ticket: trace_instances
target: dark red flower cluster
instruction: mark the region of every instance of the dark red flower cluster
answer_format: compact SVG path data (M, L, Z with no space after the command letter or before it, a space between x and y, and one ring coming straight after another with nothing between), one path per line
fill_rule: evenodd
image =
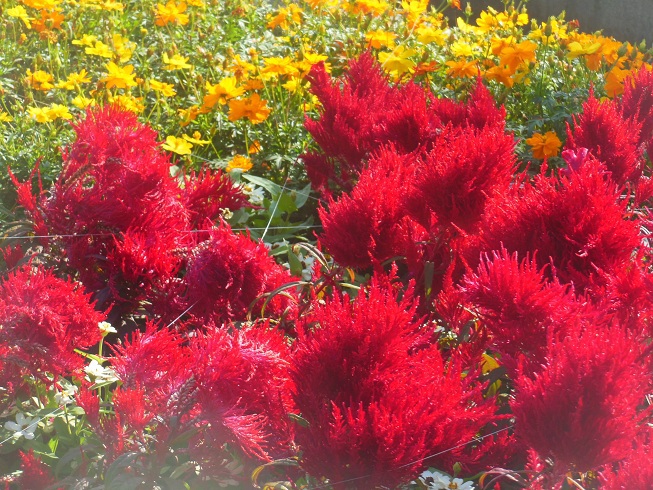
M239 208L246 204L245 197L226 174L203 172L186 176L181 183L170 175L170 159L160 148L155 131L139 122L134 114L114 107L88 110L85 119L74 125L77 140L63 152L64 165L60 176L48 193L34 197L29 193L27 184L19 184L19 198L35 225L35 231L41 235L59 235L49 242L52 250L60 250L64 265L76 273L89 291L93 291L100 307L105 308L113 305L119 314L135 308L141 300L149 297L180 271L183 265L184 251L193 245L192 232L198 227L203 227L219 217L223 208Z
M424 329L416 315L416 306L408 290L402 300L388 278L376 279L353 302L346 296L335 296L318 306L299 324L299 334L292 360L292 375L296 385L294 399L308 427L298 427L296 440L301 446L303 466L313 475L326 477L333 481L363 479L353 487L373 488L382 484L392 487L404 481L422 467L422 459L442 451L441 457L429 459L429 464L440 464L450 469L454 461L465 461L465 456L459 445L472 439L494 416L496 408L493 401L482 399L481 385L472 383L472 373L462 379L459 362L452 360L446 364L437 346L430 343L432 329Z
M653 132L653 76L644 69L627 84L623 99L600 103L592 94L571 127L563 157L569 167L556 174L544 166L536 177L517 171L513 137L505 132L505 115L481 84L466 103L417 94L412 85L391 85L367 56L353 63L343 83L331 81L320 67L313 72L313 90L325 107L319 120L306 122L322 152L307 156L308 171L316 188L342 191L320 213L324 229L319 241L338 264L365 270L389 260L406 263L403 280L415 279L419 310L442 323L452 336L445 355L465 359L466 366L483 351L506 369L492 387L511 395L517 441L512 454L531 452L529 469L541 472L531 482L546 488L558 486L568 471L578 475L613 465L618 477L606 476L606 480L625 481L633 451L632 441L642 432L646 394L650 391L650 351L652 283L647 263L650 252L647 212L634 208L651 197L651 179L644 160ZM297 433L307 469L314 474L334 479L350 479L395 467L382 454L376 431L384 427L380 413L401 403L375 399L395 384L378 380L385 390L373 391L366 383L383 377L381 369L369 373L380 350L371 331L377 324L390 329L397 314L389 297L367 310L367 302L374 303L379 283L374 281L369 292L352 302L337 296L314 308L302 323L294 365L297 406L310 425ZM417 110L405 108L406 126L418 140L408 145L401 130L379 138L401 112L394 104L411 93ZM414 304L400 303L404 323L417 331ZM435 348L408 348L399 366ZM412 412L427 433L429 416ZM403 381L401 398L409 397L410 381ZM319 396L310 391L308 379L320 386ZM489 453L498 447L499 438L488 443ZM413 369L412 376L437 376ZM402 445L384 432L396 449ZM389 110L385 114L378 106L381 99ZM371 364L362 369L359 356ZM340 363L327 362L327 358L345 359Z
M74 349L85 349L99 342L101 336L98 324L105 319L104 315L95 309L89 294L84 294L81 284L57 278L53 271L27 264L9 274L0 284L0 361L8 371L13 370L11 366L19 368L22 372L44 377L46 372L67 376L83 367L83 358L76 353Z

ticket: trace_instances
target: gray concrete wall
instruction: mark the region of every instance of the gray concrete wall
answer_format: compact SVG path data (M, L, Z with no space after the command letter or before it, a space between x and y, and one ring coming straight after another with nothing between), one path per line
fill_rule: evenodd
M530 0L525 4L531 17L541 21L548 19L552 15L556 16L565 10L567 20L576 19L580 22L580 30L587 32L593 32L601 29L605 35L612 36L621 41L629 41L633 43L638 43L645 39L649 48L653 42L653 0ZM475 16L488 5L502 11L503 5L500 1L492 0L470 0ZM467 0L461 0L461 5L464 9Z

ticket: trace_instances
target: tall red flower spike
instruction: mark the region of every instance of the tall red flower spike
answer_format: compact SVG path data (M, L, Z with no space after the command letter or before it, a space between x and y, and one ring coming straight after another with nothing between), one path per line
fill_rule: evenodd
M322 64L314 65L309 76L312 86L311 90L320 100L322 108L319 120L306 119L305 126L320 147L321 152L310 152L302 156L314 188L326 195L330 195L333 190L350 191L371 154L388 144L393 145L398 153L403 154L417 152L427 145L436 135L440 122L428 108L429 99L422 88L411 83L403 86L392 86L381 68L370 53L365 53L352 62L342 81L332 81Z
M525 182L504 198L491 200L481 226L480 243L465 252L469 264L475 267L482 251L505 249L510 253L517 252L520 258L534 254L539 268L550 263L547 275L551 278L555 274L563 284L572 283L579 294L603 283L603 274L611 274L632 263L632 253L640 247L640 239L636 222L626 219L626 202L622 200L618 188L604 173L604 166L592 158L588 158L578 171L560 179L546 176L544 172L536 177L533 184Z
M203 452L202 447L220 447L226 443L234 444L251 457L267 460L274 456L287 456L292 438L292 432L288 415L292 410L290 402L291 383L288 371L288 348L282 333L265 325L231 332L224 329L213 328L193 339L190 344L199 413L199 417L208 423L204 435L204 443L197 446L203 460L211 460L214 449Z
M180 312L190 307L189 314L201 322L219 325L230 320L245 320L251 307L254 314L259 314L267 299L264 295L292 281L290 273L284 268L276 263L262 243L256 243L247 236L234 234L228 226L224 225L208 231L210 237L191 250L184 279L185 292L181 298L176 299ZM265 308L266 316L280 316L286 309L294 306L287 296L293 290L287 290L285 295L277 295L269 299Z
M623 330L617 327L608 328L604 325L577 323L568 327L568 336L564 339L553 337L548 344L546 359L540 370L531 376L525 374L515 379L515 398L511 404L516 420L516 434L543 459L549 458L554 462L553 474L561 476L570 471L586 472L620 460L630 455L633 449L632 444L645 425L641 422L646 414L639 409L651 388L651 377L640 357L644 348Z
M649 153L649 159L653 160L651 154L653 139L653 71L642 68L632 77L627 79L624 84L624 92L618 104L624 117L631 119L639 123L641 127L638 143L643 146Z
M392 149L384 149L370 160L369 167L362 172L358 183L350 194L344 194L336 201L330 199L328 211L321 207L319 212L324 230L320 237L320 241L337 262L347 267L366 268L404 253L407 246L417 234L416 225L406 214L405 204L412 175L412 162L410 157L400 155Z
M26 453L21 451L20 454L21 463L20 468L22 472L17 482L20 488L26 490L45 490L53 487L55 479L49 466L40 459L35 456L33 448ZM8 483L6 488L9 488Z
M506 192L511 182L516 163L514 152L515 141L513 136L505 133L501 124L476 129L472 126L462 127L446 126L436 141L432 150L423 157L423 163L417 165L416 175L408 195L412 202L411 209L422 209L426 207L434 213L440 226L451 226L471 232L480 219L485 209L486 200L494 194ZM427 228L429 223L422 222Z
M651 441L652 434L650 432L639 437L628 457L623 460L614 468L610 466L606 467L601 475L602 490L648 490L653 488L653 457L653 444Z
M465 301L480 317L483 327L488 329L491 335L491 346L502 354L502 363L515 373L518 359L538 367L543 362L547 346L547 339L550 334L564 332L568 323L576 316L582 316L582 307L569 287L562 285L557 280L549 281L534 260L527 257L519 261L516 253L509 255L504 249L488 256L482 261L476 272L467 274L462 281L461 288Z
M642 174L642 150L639 144L639 136L641 125L636 119L628 118L623 115L615 101L609 101L601 102L591 94L589 98L583 105L583 112L574 120L573 130L569 126L566 148L571 150L588 149L591 154L605 165L615 183L622 185L628 181L635 184Z
M171 177L169 157L161 150L155 130L139 122L133 113L110 106L87 111L86 118L73 125L77 139L63 152L64 162L63 170L47 195L42 193L31 200L26 195L25 183L20 185L21 201L42 234L59 235L53 248L68 267L78 274L87 289L94 292L99 306L104 309L113 306L112 314L116 324L120 317L138 307L141 301L155 293L174 277L183 265L184 251L194 243L192 231L219 217L222 209L241 207L245 202L244 196L225 174L204 172L181 180Z
M415 317L416 306L409 290L400 300L388 278L376 279L354 299L337 295L313 306L311 313L298 325L299 335L293 356L292 373L296 385L294 396L298 409L308 426L297 428L297 441L301 447L303 468L316 477L326 477L339 488L373 488L378 485L393 487L414 477L424 465L421 459L443 451L427 463L450 468L454 461L466 461L460 443L472 440L482 427L494 418L495 407L491 400L482 400L481 385L472 382L473 375L462 378L459 364L453 359L446 365L437 347L429 343L432 329L422 327ZM431 397L424 390L438 394Z
M84 294L80 284L55 277L53 271L40 268L34 268L28 264L9 274L7 279L0 281L0 345L7 346L8 350L4 353L3 362L10 363L29 370L34 376L46 371L56 374L67 375L83 367L83 358L74 352L75 349L85 349L99 342L101 336L98 323L104 320L104 315L96 310L90 300L90 295Z

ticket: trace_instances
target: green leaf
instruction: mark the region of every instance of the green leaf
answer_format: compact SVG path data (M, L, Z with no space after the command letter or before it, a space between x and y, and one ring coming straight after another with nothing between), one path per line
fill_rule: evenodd
M303 264L295 253L290 249L289 249L287 254L289 263L290 269L291 274L298 277L302 277Z
M265 189L274 197L278 196L282 187L279 185L267 179L260 177L252 175L247 174L243 174L242 177L246 180Z

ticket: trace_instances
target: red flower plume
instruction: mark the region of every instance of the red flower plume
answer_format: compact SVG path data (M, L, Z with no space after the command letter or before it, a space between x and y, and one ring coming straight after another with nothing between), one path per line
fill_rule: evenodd
M385 149L369 161L369 167L362 172L359 182L350 194L344 194L336 201L330 200L328 211L322 208L319 212L324 228L320 241L338 263L349 267L366 268L398 255L402 255L416 233L416 224L406 216L405 203L408 196L408 188L412 173L412 162L410 157L399 155L391 149Z
M66 375L82 367L84 359L74 352L74 349L85 349L97 343L101 337L98 323L104 320L104 315L96 310L90 300L90 295L83 293L79 284L57 278L52 271L25 265L9 275L7 279L0 282L0 345L9 346L3 361L12 363L29 370L33 373L44 371Z
M644 415L639 409L651 387L650 376L640 358L643 348L621 328L608 328L603 325L577 323L568 329L569 334L565 339L553 338L548 344L546 360L539 372L532 376L522 375L515 380L516 390L514 400L511 404L516 420L516 430L519 437L539 454L541 459L552 458L557 476L571 470L585 472L622 459L631 453L633 440L642 429L641 423Z
M317 477L327 477L333 482L357 478L356 486L371 488L381 484L393 487L413 477L422 466L421 458L444 451L438 458L429 459L429 464L449 466L455 461L466 461L462 450L446 451L470 440L493 416L495 408L491 402L482 399L479 385L471 389L470 375L464 380L456 360L446 365L436 346L429 344L430 330L422 328L415 316L416 307L409 290L400 301L388 278L374 280L352 303L347 296L336 296L321 304L315 304L309 316L300 323L292 371L296 387L294 396L298 409L309 426L297 428L297 439L302 451L302 464L307 471Z

